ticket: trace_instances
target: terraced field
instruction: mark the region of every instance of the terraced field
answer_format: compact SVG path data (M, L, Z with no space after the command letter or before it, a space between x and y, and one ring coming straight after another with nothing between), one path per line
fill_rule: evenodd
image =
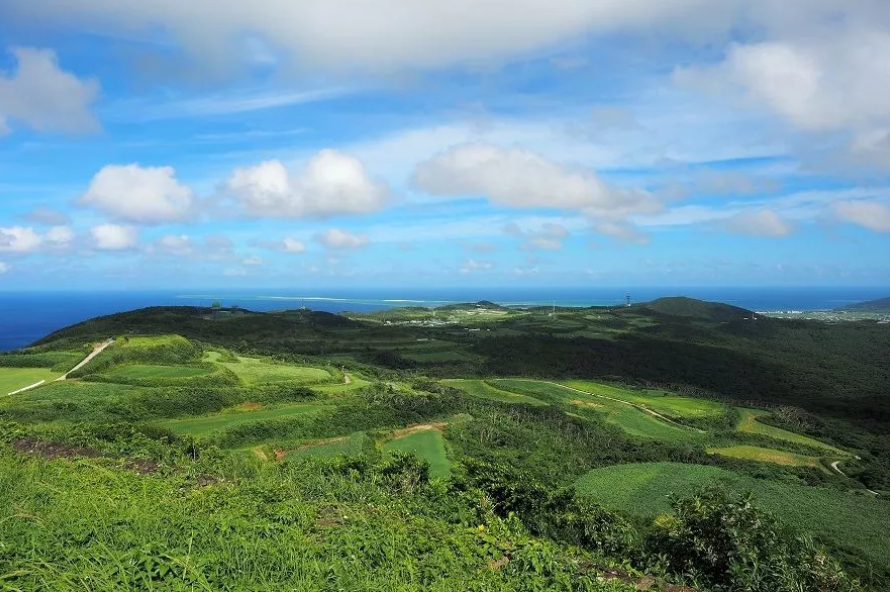
M452 380L443 380L442 383L460 389L475 397L507 403L511 403L526 404L540 406L547 405L547 403L536 398L529 396L497 388L486 381L478 380L472 380L454 379Z
M384 452L400 451L416 455L419 459L427 461L430 466L430 476L440 478L449 478L451 469L447 456L443 437L440 431L431 428L416 431L389 441L384 446Z
M4 396L10 393L39 382L42 380L49 382L59 377L61 373L45 368L16 368L0 367L0 396Z
M821 462L819 457L810 456L767 448L744 445L727 447L711 448L706 449L709 454L715 454L727 457L771 463L788 466L814 467L829 472Z
M332 380L333 376L326 370L318 368L275 363L257 358L238 357L239 362L227 362L221 361L221 355L217 352L207 352L204 359L213 362L231 370L247 385L265 384L277 382L292 381L308 384L324 382Z
M135 364L130 364L115 367L104 375L112 379L116 378L145 380L143 379L167 379L190 378L207 375L212 371L210 369L198 366L149 365Z
M823 450L839 457L847 457L851 454L818 440L757 421L757 418L769 414L764 410L740 408L741 416L736 428L740 431L764 435L776 439L805 445Z
M725 406L718 402L708 400L677 396L658 390L638 390L617 387L589 381L575 381L565 381L566 385L592 394L617 399L644 407L673 418L690 417L690 418L719 416L726 411Z
M331 439L305 445L295 450L290 451L284 456L285 460L296 460L306 458L325 458L343 455L346 456L360 453L369 439L365 432L356 432L348 436Z
M628 434L641 437L677 441L699 441L704 435L694 430L667 422L631 405L577 390L559 384L528 380L504 379L489 381L496 388L533 397L546 401L550 401L582 407L591 408L606 415L606 421L617 425Z
M719 484L739 494L750 491L755 494L755 503L771 512L782 521L812 533L823 535L829 540L861 551L880 564L887 563L886 549L890 549L890 515L884 502L867 495L752 478L715 467L673 463L643 463L608 467L591 471L576 482L577 490L608 506L641 516L650 517L670 512L669 494L685 495L704 485Z
M203 436L235 426L251 422L305 415L313 415L321 412L328 407L324 405L310 404L292 404L250 411L236 410L194 418L171 420L157 424L180 434L187 434L195 436Z

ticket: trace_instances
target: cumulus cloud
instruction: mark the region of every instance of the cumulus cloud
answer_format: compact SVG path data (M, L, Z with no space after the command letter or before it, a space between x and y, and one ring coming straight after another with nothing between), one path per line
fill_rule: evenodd
M67 214L45 206L38 206L23 216L24 219L31 223L40 225L57 226L64 226L70 224L70 218Z
M94 247L99 250L114 251L128 250L136 247L139 239L139 230L132 226L124 226L112 224L102 224L91 228L90 232L93 242Z
M839 219L855 224L876 232L890 232L890 207L883 203L871 201L842 201L833 204L833 211Z
M100 127L90 111L90 106L99 95L99 84L93 80L82 80L70 73L60 70L55 52L48 50L18 47L11 50L17 64L17 69L9 75L0 74L0 135L9 128L9 123L20 123L36 131L77 133L96 130Z
M739 212L724 221L724 227L731 232L748 236L774 238L780 238L788 236L793 230L793 226L782 219L775 211L769 210Z
M441 196L484 196L494 203L503 206L521 208L549 208L582 210L593 215L619 216L656 210L660 207L651 196L642 191L631 191L611 187L588 169L561 165L531 151L515 148L507 149L487 144L476 143L455 146L416 167L412 181L417 188L431 194Z
M316 236L316 241L330 249L342 250L362 248L369 244L369 238L365 235L355 235L346 230L340 229L330 229Z
M43 233L36 232L33 227L26 227L16 226L4 228L0 227L0 252L28 253L44 249L65 248L75 239L74 233L68 226L55 226Z
M641 245L649 244L649 237L646 233L642 232L633 225L625 221L608 220L594 223L593 228L594 231L616 239L621 241Z
M532 231L523 230L517 223L511 222L504 227L504 232L509 235L525 240L521 247L524 250L558 250L562 248L562 241L571 235L570 231L561 224L549 222L542 224L539 229Z
M80 197L79 204L97 209L116 220L140 224L156 224L183 220L192 215L193 195L191 190L177 181L173 167L142 167L137 164L109 165L101 169L93 178L88 190Z
M186 235L165 235L157 240L155 244L157 249L164 253L181 256L185 255L189 255L193 253L193 245L190 237Z
M289 237L282 240L282 250L289 253L301 253L305 252L306 248L304 243L300 240Z
M225 189L241 204L248 215L259 217L278 217L287 218L310 217L323 217L341 214L366 214L380 210L388 200L389 191L385 185L371 179L359 160L335 150L323 150L311 159L304 170L296 174L289 171L280 161L274 160L261 163L257 166L237 169L226 183Z

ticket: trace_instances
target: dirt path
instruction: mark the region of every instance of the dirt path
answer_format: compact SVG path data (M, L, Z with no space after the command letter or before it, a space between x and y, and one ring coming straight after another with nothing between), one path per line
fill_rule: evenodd
M345 373L344 374L344 384L348 385L352 383L352 379L350 375Z
M516 379L522 381L543 383L567 389L572 391L590 396L594 396L630 406L648 414L677 427L685 429L690 429L697 432L704 433L703 431L679 423L655 411L641 405L633 403L620 399L579 389L558 383L547 381L543 381L528 379Z
M839 474L847 478L849 478L838 466L841 461L835 461L830 464L831 468L835 470ZM876 496L880 495L879 493L866 488L866 491Z
M69 371L62 376L56 379L56 381L62 381L67 379L70 374L80 369L101 353L108 347L114 343L114 339L108 339L108 340L99 345L96 346L90 354L85 357L82 361Z

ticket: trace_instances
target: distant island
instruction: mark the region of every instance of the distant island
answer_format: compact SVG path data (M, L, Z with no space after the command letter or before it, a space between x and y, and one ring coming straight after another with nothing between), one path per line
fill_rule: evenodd
M843 307L839 310L847 312L861 312L884 313L890 313L890 297L883 298L859 303Z

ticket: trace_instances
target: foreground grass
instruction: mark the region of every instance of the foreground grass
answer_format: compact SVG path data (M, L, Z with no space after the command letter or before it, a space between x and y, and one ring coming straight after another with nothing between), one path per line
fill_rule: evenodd
M61 373L45 368L14 368L0 367L0 397L4 396L19 389L30 386L43 380L49 382L59 377Z
M727 457L771 463L786 466L808 467L819 468L827 472L819 457L810 456L767 448L745 445L736 445L738 446L707 448L707 453L716 454Z
M867 496L835 490L752 478L715 467L673 463L640 463L592 470L576 482L577 490L608 506L640 516L647 517L668 513L670 509L669 498L671 494L682 496L705 484L720 484L737 493L754 492L756 504L772 512L781 520L795 527L821 536L842 548L852 548L860 551L879 565L890 567L890 556L885 551L890 548L890 516L886 502Z

